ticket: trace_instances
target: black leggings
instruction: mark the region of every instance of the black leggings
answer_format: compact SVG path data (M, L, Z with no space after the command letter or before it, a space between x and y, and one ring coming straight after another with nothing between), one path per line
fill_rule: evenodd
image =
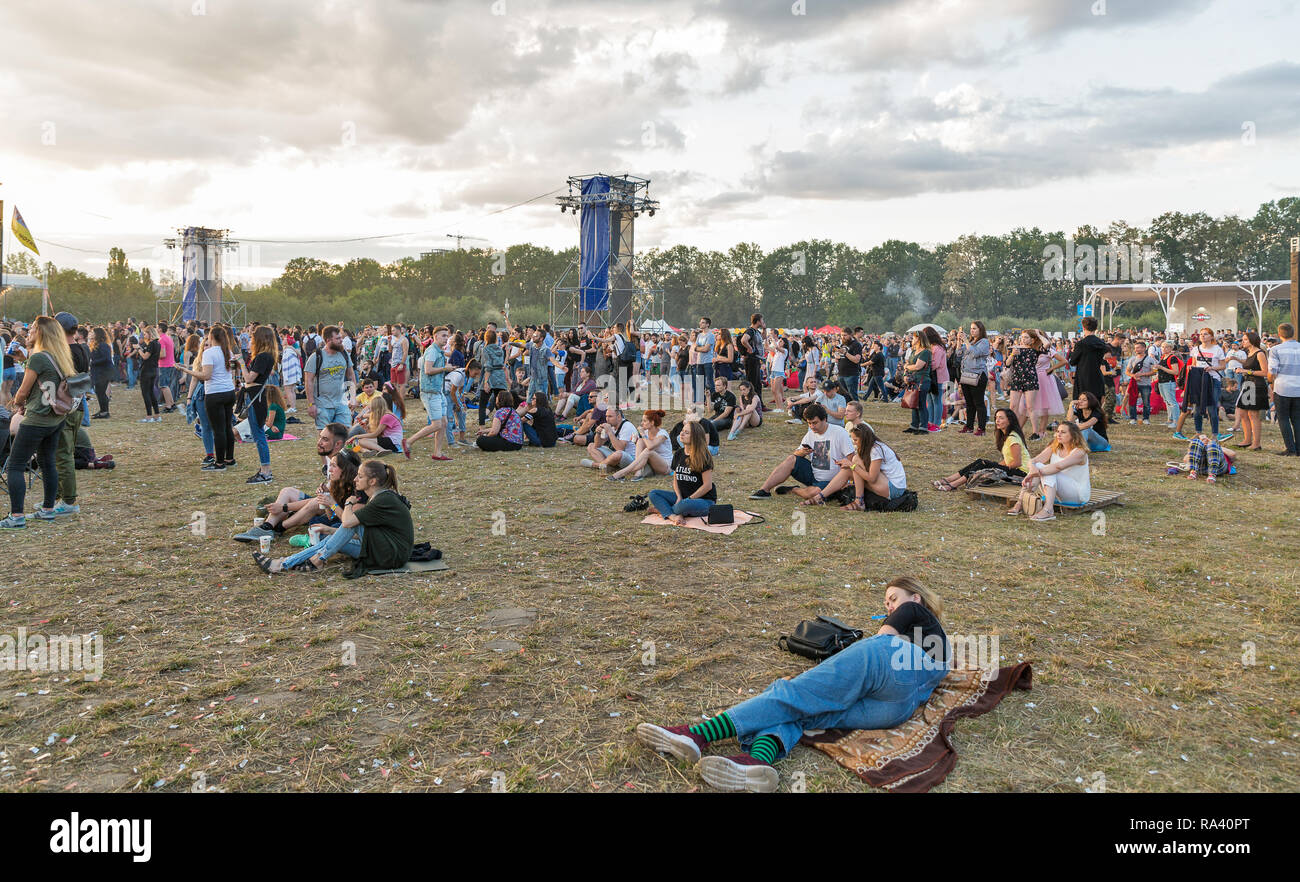
M160 411L155 393L155 387L158 375L156 371L139 375L139 383L145 406L146 417L158 415Z
M984 431L987 420L987 412L986 389L989 375L981 373L978 383L973 386L964 384L960 384L966 405L966 428L976 428Z
M968 479L976 472L986 469L995 468L1004 470L1010 477L1016 477L1021 478L1025 477L1025 473L1020 469L1009 468L991 460L983 459L978 459L965 467L959 470L958 474Z
M207 413L213 436L214 460L218 463L231 462L235 460L233 454L235 440L233 426L233 411L236 395L235 390L217 393L207 392L204 399L204 406Z
M503 438L499 434L490 436L485 435L481 435L476 438L476 444L482 451L489 452L496 452L517 451L522 449L522 445L516 442L509 441Z
M485 424L486 418L486 409L489 403L495 401L497 392L502 390L496 389L480 388L479 401L479 410L478 423L481 428Z
M98 400L99 412L107 414L109 411L109 401L107 391L112 378L110 374L105 373L101 375L96 375L94 382L95 392Z
M56 458L61 433L64 423L60 422L51 426L40 426L24 422L14 437L7 466L9 491L12 514L22 514L24 510L26 488L25 471L33 453L37 453L40 464L44 497L43 506L48 509L54 507L58 490L58 478Z

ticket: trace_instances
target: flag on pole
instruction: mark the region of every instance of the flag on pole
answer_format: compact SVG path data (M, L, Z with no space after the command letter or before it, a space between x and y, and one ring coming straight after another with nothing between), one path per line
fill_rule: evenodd
M15 236L19 242L39 256L39 251L31 234L15 204L12 216L11 228Z

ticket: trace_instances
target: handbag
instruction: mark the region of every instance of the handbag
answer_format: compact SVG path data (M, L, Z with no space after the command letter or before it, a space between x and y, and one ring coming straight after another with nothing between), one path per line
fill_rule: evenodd
M918 386L909 386L900 399L900 406L905 409L916 409L919 405L920 391Z
M970 386L975 386L979 384L980 377L984 374L980 372L968 371L962 371L960 375L960 381L961 385Z
M849 627L833 617L820 615L816 619L801 621L795 628L791 635L784 635L777 640L779 648L810 659L821 661L837 653L863 637L863 632Z
M86 372L77 373L65 378L55 365L55 373L59 378L59 382L48 402L53 412L58 415L63 416L81 407L82 400L94 390L90 375ZM48 390L43 390L43 394L48 394ZM50 363L54 364L53 357Z
M706 520L709 525L728 525L735 523L734 508L731 504L712 504L708 510Z

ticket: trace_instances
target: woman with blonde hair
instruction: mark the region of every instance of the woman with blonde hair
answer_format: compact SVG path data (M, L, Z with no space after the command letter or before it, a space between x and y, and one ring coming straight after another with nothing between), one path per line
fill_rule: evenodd
M1087 503L1091 495L1088 448L1081 431L1075 422L1065 421L1058 425L1052 442L1026 465L1020 498L1006 514L1015 515L1021 514L1028 500L1041 495L1043 499L1043 509L1030 517L1030 521L1041 522L1055 520L1054 505L1058 502L1077 505Z
M792 749L806 729L888 729L904 723L927 699L949 670L951 651L942 623L943 603L937 594L912 577L900 576L887 582L884 598L886 618L874 636L859 640L796 677L776 680L762 693L698 724L663 727L643 722L636 729L638 740L644 745L697 765L704 780L720 790L770 792L776 789L780 779L773 763ZM709 743L735 737L745 752L728 757L703 756Z
M21 424L13 438L7 469L11 514L0 522L0 529L22 529L27 525L24 510L26 489L25 470L33 455L38 456L42 476L43 504L34 514L40 520L54 520L58 483L56 459L60 433L65 421L65 414L55 412L54 405L60 383L76 372L64 329L54 318L42 315L36 318L28 331L27 346L31 353L26 362L22 383L11 401L12 410L23 415Z
M391 411L388 402L383 395L376 395L369 400L366 413L368 430L351 438L355 445L353 449L359 452L365 451L378 453L389 452L398 452L402 450L402 423Z
M206 347L193 368L177 365L176 370L204 383L203 404L213 439L213 460L200 467L204 471L222 471L235 464L233 417L235 394L233 370L238 356L232 355L231 334L219 323L209 330Z

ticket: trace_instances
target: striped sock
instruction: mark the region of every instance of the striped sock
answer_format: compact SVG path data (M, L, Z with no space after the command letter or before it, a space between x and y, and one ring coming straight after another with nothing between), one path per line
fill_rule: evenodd
M719 741L735 737L736 731L733 723L726 713L722 712L711 719L699 724L692 725L689 729L691 733L699 736L710 742Z
M779 740L769 734L758 737L751 746L749 753L753 758L769 764L775 763L781 748Z

